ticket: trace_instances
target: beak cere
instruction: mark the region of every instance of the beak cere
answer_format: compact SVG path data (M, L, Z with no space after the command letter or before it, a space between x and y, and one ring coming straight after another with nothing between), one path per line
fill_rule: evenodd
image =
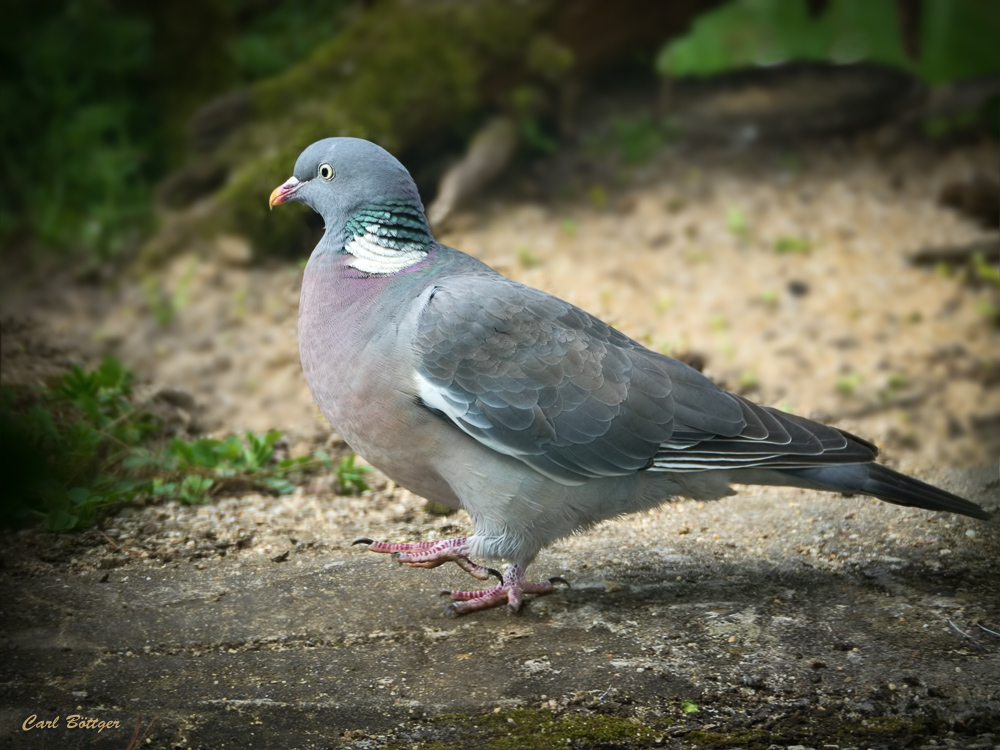
M281 185L276 188L271 192L269 200L269 207L273 208L274 206L282 204L292 199L295 193L303 183L295 177L292 176Z

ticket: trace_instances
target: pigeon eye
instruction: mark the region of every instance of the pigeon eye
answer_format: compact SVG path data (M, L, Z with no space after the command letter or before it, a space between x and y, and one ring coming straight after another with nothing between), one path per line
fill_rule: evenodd
M332 180L335 174L335 170L333 168L330 164L325 163L319 166L318 172L319 176L323 179L327 181Z

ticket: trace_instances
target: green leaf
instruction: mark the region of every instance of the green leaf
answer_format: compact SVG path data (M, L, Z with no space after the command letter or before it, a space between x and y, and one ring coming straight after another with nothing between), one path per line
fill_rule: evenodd
M371 468L367 466L355 466L356 454L352 453L343 458L335 470L335 474L342 490L349 494L359 494L370 489L366 482L363 480L362 475L371 471Z
M130 469L143 469L163 466L164 461L164 457L156 454L148 448L136 447L130 450L123 462L123 468Z
M115 480L112 485L113 492L123 499L127 496L133 496L145 491L148 491L151 486L151 480L139 477L124 477Z
M96 371L96 384L101 388L114 389L122 393L129 393L132 374L127 370L121 361L112 356L107 356Z
M273 455L273 447L282 436L282 431L272 430L260 437L249 431L244 434L247 447L243 452L242 460L244 468L251 472L256 472L262 469L270 460Z
M181 466L192 466L196 464L195 453L192 446L181 438L175 437L170 440L167 447L168 451L179 460Z
M68 491L53 479L43 483L39 488L44 505L47 509L46 526L49 531L61 531L75 528L79 519L77 514L73 512L73 503L70 492L74 492L74 496L79 499L80 495L79 491Z
M213 479L199 475L192 474L185 477L180 486L178 495L180 500L186 504L200 504L208 500L208 493L214 483Z
M169 482L160 477L153 479L151 486L151 494L156 497L172 497L176 495L177 490L177 486L176 482Z
M219 448L223 445L221 441L210 438L202 438L191 442L190 447L194 465L209 468L217 467L221 459Z
M235 462L243 455L243 446L239 438L235 435L230 435L214 449L221 461Z
M295 484L285 479L276 477L269 477L264 479L262 483L268 488L282 495L290 494L295 488Z
M92 494L89 488L77 487L67 491L66 494L71 506L78 506L83 505L90 499Z
M64 509L58 509L49 513L47 517L46 524L47 530L54 532L69 530L75 528L79 520L79 516L75 515Z

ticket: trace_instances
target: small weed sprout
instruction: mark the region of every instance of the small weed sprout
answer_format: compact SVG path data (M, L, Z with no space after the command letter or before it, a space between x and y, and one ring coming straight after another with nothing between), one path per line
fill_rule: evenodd
M769 307L777 307L779 300L778 293L773 288L767 288L760 295L760 302Z
M759 387L759 383L756 373L753 369L747 369L742 372L739 377L739 387L741 393L748 393L755 390Z
M527 270L534 268L542 264L542 258L525 246L520 246L517 251L519 262L524 269Z
M598 210L602 210L607 206L608 200L608 194L606 188L600 185L593 185L588 192L588 196L592 207Z
M728 209L726 219L729 230L741 240L746 240L750 234L750 227L746 215L742 209L734 206Z
M854 372L839 378L835 382L835 388L843 397L851 397L864 379L860 373Z
M1000 290L1000 266L993 263L988 262L984 254L980 252L975 254L972 259L972 268L975 278L979 281Z
M363 465L356 465L356 454L352 453L343 458L334 470L335 475L342 492L346 494L360 494L370 488L364 480L364 474L371 472L371 468Z
M774 250L779 254L808 254L812 249L812 245L808 238L792 236L783 236L774 241Z
M896 395L908 385L908 381L907 376L901 373L895 372L888 375L883 386L878 392L878 396L883 402L887 402L894 398Z
M663 295L656 300L654 309L658 315L663 315L672 309L674 305L674 298L669 295Z

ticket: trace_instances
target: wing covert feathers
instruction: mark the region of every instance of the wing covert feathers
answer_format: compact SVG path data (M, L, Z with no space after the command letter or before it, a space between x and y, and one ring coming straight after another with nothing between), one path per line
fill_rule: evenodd
M418 388L423 402L485 445L518 458L552 479L567 484L580 484L590 478L627 475L640 470L679 472L756 467L791 468L872 461L878 452L873 445L840 430L756 404L723 390L688 365L648 350L596 318L566 302L497 275L438 279L421 309L416 343Z

